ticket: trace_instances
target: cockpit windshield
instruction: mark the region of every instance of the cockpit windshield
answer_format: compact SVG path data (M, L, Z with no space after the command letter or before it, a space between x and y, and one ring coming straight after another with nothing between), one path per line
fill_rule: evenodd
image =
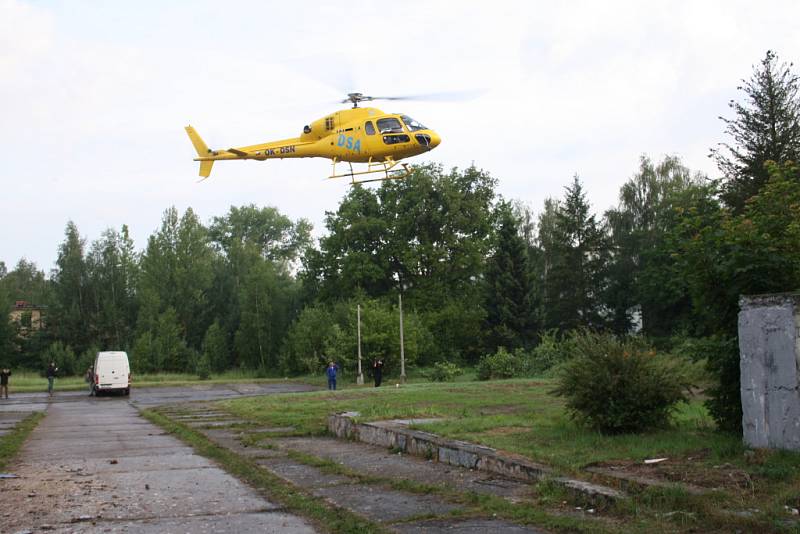
M411 132L428 129L426 127L417 121L410 117L406 115L400 115L403 121Z

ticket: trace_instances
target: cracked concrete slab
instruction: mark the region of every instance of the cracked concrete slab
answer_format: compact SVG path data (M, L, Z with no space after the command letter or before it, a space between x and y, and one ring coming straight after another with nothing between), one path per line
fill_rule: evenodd
M334 461L357 472L380 477L407 479L430 485L455 487L462 491L473 491L477 493L490 494L515 500L522 500L530 496L532 492L530 484L500 477L478 471L472 471L408 455L400 455L382 448L357 442L328 438L313 437L315 438L273 438L273 442L282 448L295 450Z
M356 485L341 485L337 486L315 489L312 494L321 496L339 506L353 510L376 522L383 523L407 519L420 516L448 514L461 508L455 505L448 503L436 496L412 494L374 486Z
M321 470L315 467L299 463L293 460L286 458L271 458L256 461L259 466L265 467L277 475L294 484L303 488L310 489L337 485L355 483L355 479L341 475L325 473Z

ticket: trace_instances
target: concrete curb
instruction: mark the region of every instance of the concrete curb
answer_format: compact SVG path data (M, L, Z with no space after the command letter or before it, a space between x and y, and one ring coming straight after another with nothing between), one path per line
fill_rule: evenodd
M328 420L328 430L337 437L351 439L456 466L489 472L513 479L534 483L546 477L581 497L598 504L607 503L626 497L623 493L615 489L575 479L556 477L550 468L521 457L499 452L492 448L461 441L447 439L434 434L410 429L407 425L416 421L385 421L362 423L355 421L359 415L356 411L329 415Z

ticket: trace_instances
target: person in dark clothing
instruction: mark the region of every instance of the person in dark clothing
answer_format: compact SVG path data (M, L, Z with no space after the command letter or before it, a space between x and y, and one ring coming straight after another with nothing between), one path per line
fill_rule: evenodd
M382 375L384 363L381 359L375 359L372 366L373 368L373 375L375 387L380 387L382 380Z
M11 375L11 371L7 368L3 368L0 372L0 397L4 396L5 399L8 399L8 390L9 378Z
M55 365L55 363L51 361L46 371L46 376L48 380L48 395L51 396L53 395L54 381L58 369Z
M90 396L94 395L94 382L95 384L94 375L94 370L92 365L87 370L85 376L85 380L88 384L89 390L89 394Z
M336 390L336 382L338 367L332 360L326 370L326 374L328 379L328 390Z

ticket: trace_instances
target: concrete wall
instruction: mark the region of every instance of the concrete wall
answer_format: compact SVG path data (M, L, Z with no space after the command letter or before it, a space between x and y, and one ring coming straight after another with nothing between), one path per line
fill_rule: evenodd
M535 482L545 477L553 476L552 469L521 457L500 452L492 448L461 441L448 439L431 433L406 428L391 421L361 423L356 421L357 412L346 412L328 416L328 430L337 437L355 440L403 452L428 459L461 467L494 473L507 477L528 482ZM552 477L552 481L595 504L612 501L624 497L622 493L615 489L581 480L564 477Z
M800 389L798 385L800 362L800 294L778 294L741 298L738 322L741 380L741 396L743 412L743 435L745 443L753 447L800 450Z

